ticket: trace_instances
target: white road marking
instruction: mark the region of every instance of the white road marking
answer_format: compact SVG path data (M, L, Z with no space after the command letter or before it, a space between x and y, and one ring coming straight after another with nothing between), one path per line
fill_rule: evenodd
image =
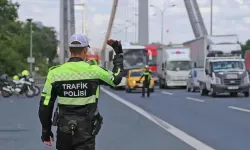
M190 97L186 97L186 99L198 102L206 102L203 100Z
M184 132L168 123L165 121L147 112L141 108L127 101L113 93L109 91L102 87L101 86L101 90L116 100L124 104L140 114L156 124L162 128L166 131L170 133L178 138L184 142L197 150L215 150L215 149L198 140Z
M246 112L250 112L250 110L249 109L245 109L233 106L228 106L228 108L241 111Z
M172 95L175 93L165 92L167 91L162 91L163 94Z

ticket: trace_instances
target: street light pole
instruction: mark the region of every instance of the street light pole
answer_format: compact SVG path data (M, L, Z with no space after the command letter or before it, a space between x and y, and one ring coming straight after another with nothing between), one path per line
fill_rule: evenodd
M164 31L163 32L164 29L164 13L168 7L163 9L163 10L158 7L154 6L155 5L151 5L149 6L156 8L157 10L158 8L161 14L161 44L163 44L163 40L164 36L163 37ZM175 7L175 5L171 5L170 7Z
M30 58L29 64L30 62L30 72L33 76L33 60L30 60L33 59L33 38L32 27L33 29L32 24L32 19L27 19L28 23L29 21L30 27Z
M127 43L127 38L128 30L128 26L126 26L125 29L125 40Z
M164 11L161 11L161 44L163 44L163 40L164 36L163 38L163 33L164 19Z
M133 26L134 24L135 30L134 36L136 37L134 37L135 39L134 43L135 42L136 44L137 40L137 35L136 30L137 26L136 23L130 20L126 20L126 22L131 23Z
M211 0L211 4L210 9L211 9L210 18L210 35L214 34L213 33L213 0Z

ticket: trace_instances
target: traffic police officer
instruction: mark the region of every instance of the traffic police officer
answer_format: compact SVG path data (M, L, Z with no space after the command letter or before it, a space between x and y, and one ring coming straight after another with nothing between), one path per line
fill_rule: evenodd
M98 64L97 60L93 59L89 59L87 62L92 65L98 65Z
M147 64L145 67L145 70L140 78L139 82L141 82L141 80L144 76L143 86L142 91L142 97L144 97L145 93L145 87L147 90L147 97L151 96L150 95L150 91L149 87L151 78L151 70L150 72L149 67Z
M41 138L44 144L51 146L54 138L51 128L52 124L52 116L54 104L57 97L59 112L58 110L57 135L57 139L56 146L57 150L95 150L95 137L100 129L100 125L102 122L102 118L98 112L97 107L97 103L99 95L99 86L105 83L112 86L118 85L121 81L123 68L123 54L121 43L117 41L110 40L106 43L115 49L114 50L116 54L113 61L114 67L112 72L104 69L96 65L91 65L83 61L85 59L89 44L87 37L82 34L74 34L70 40L69 47L71 54L69 61L61 65L50 68L47 77L41 97L39 111L39 116L42 127L42 134Z

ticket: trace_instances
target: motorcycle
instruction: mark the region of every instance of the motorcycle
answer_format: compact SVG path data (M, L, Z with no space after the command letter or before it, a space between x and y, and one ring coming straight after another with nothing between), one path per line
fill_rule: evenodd
M20 79L19 84L17 84L14 82L6 81L2 82L1 86L1 90L2 96L6 98L12 96L14 94L18 95L22 95L24 94L28 97L30 98L35 96L35 92L34 91L31 87L31 83L29 82L24 81L26 80L21 80Z
M31 88L33 89L35 97L36 96L38 96L39 95L41 91L39 87L36 85L35 84L34 79L33 78L29 78L28 80L31 84Z

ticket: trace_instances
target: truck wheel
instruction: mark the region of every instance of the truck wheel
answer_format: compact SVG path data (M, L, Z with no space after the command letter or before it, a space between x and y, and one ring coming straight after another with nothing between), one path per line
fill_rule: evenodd
M249 92L244 92L244 96L247 97L249 97Z
M194 87L192 87L191 90L191 92L195 92L196 91Z
M207 96L208 94L207 88L206 90L205 87L203 87L202 83L200 86L200 95L203 96Z
M216 93L212 87L211 89L211 95L212 97L216 97Z
M162 89L164 88L164 85L162 83L162 79L159 79L159 88Z
M235 97L239 94L236 92L230 92L230 96L233 97Z

